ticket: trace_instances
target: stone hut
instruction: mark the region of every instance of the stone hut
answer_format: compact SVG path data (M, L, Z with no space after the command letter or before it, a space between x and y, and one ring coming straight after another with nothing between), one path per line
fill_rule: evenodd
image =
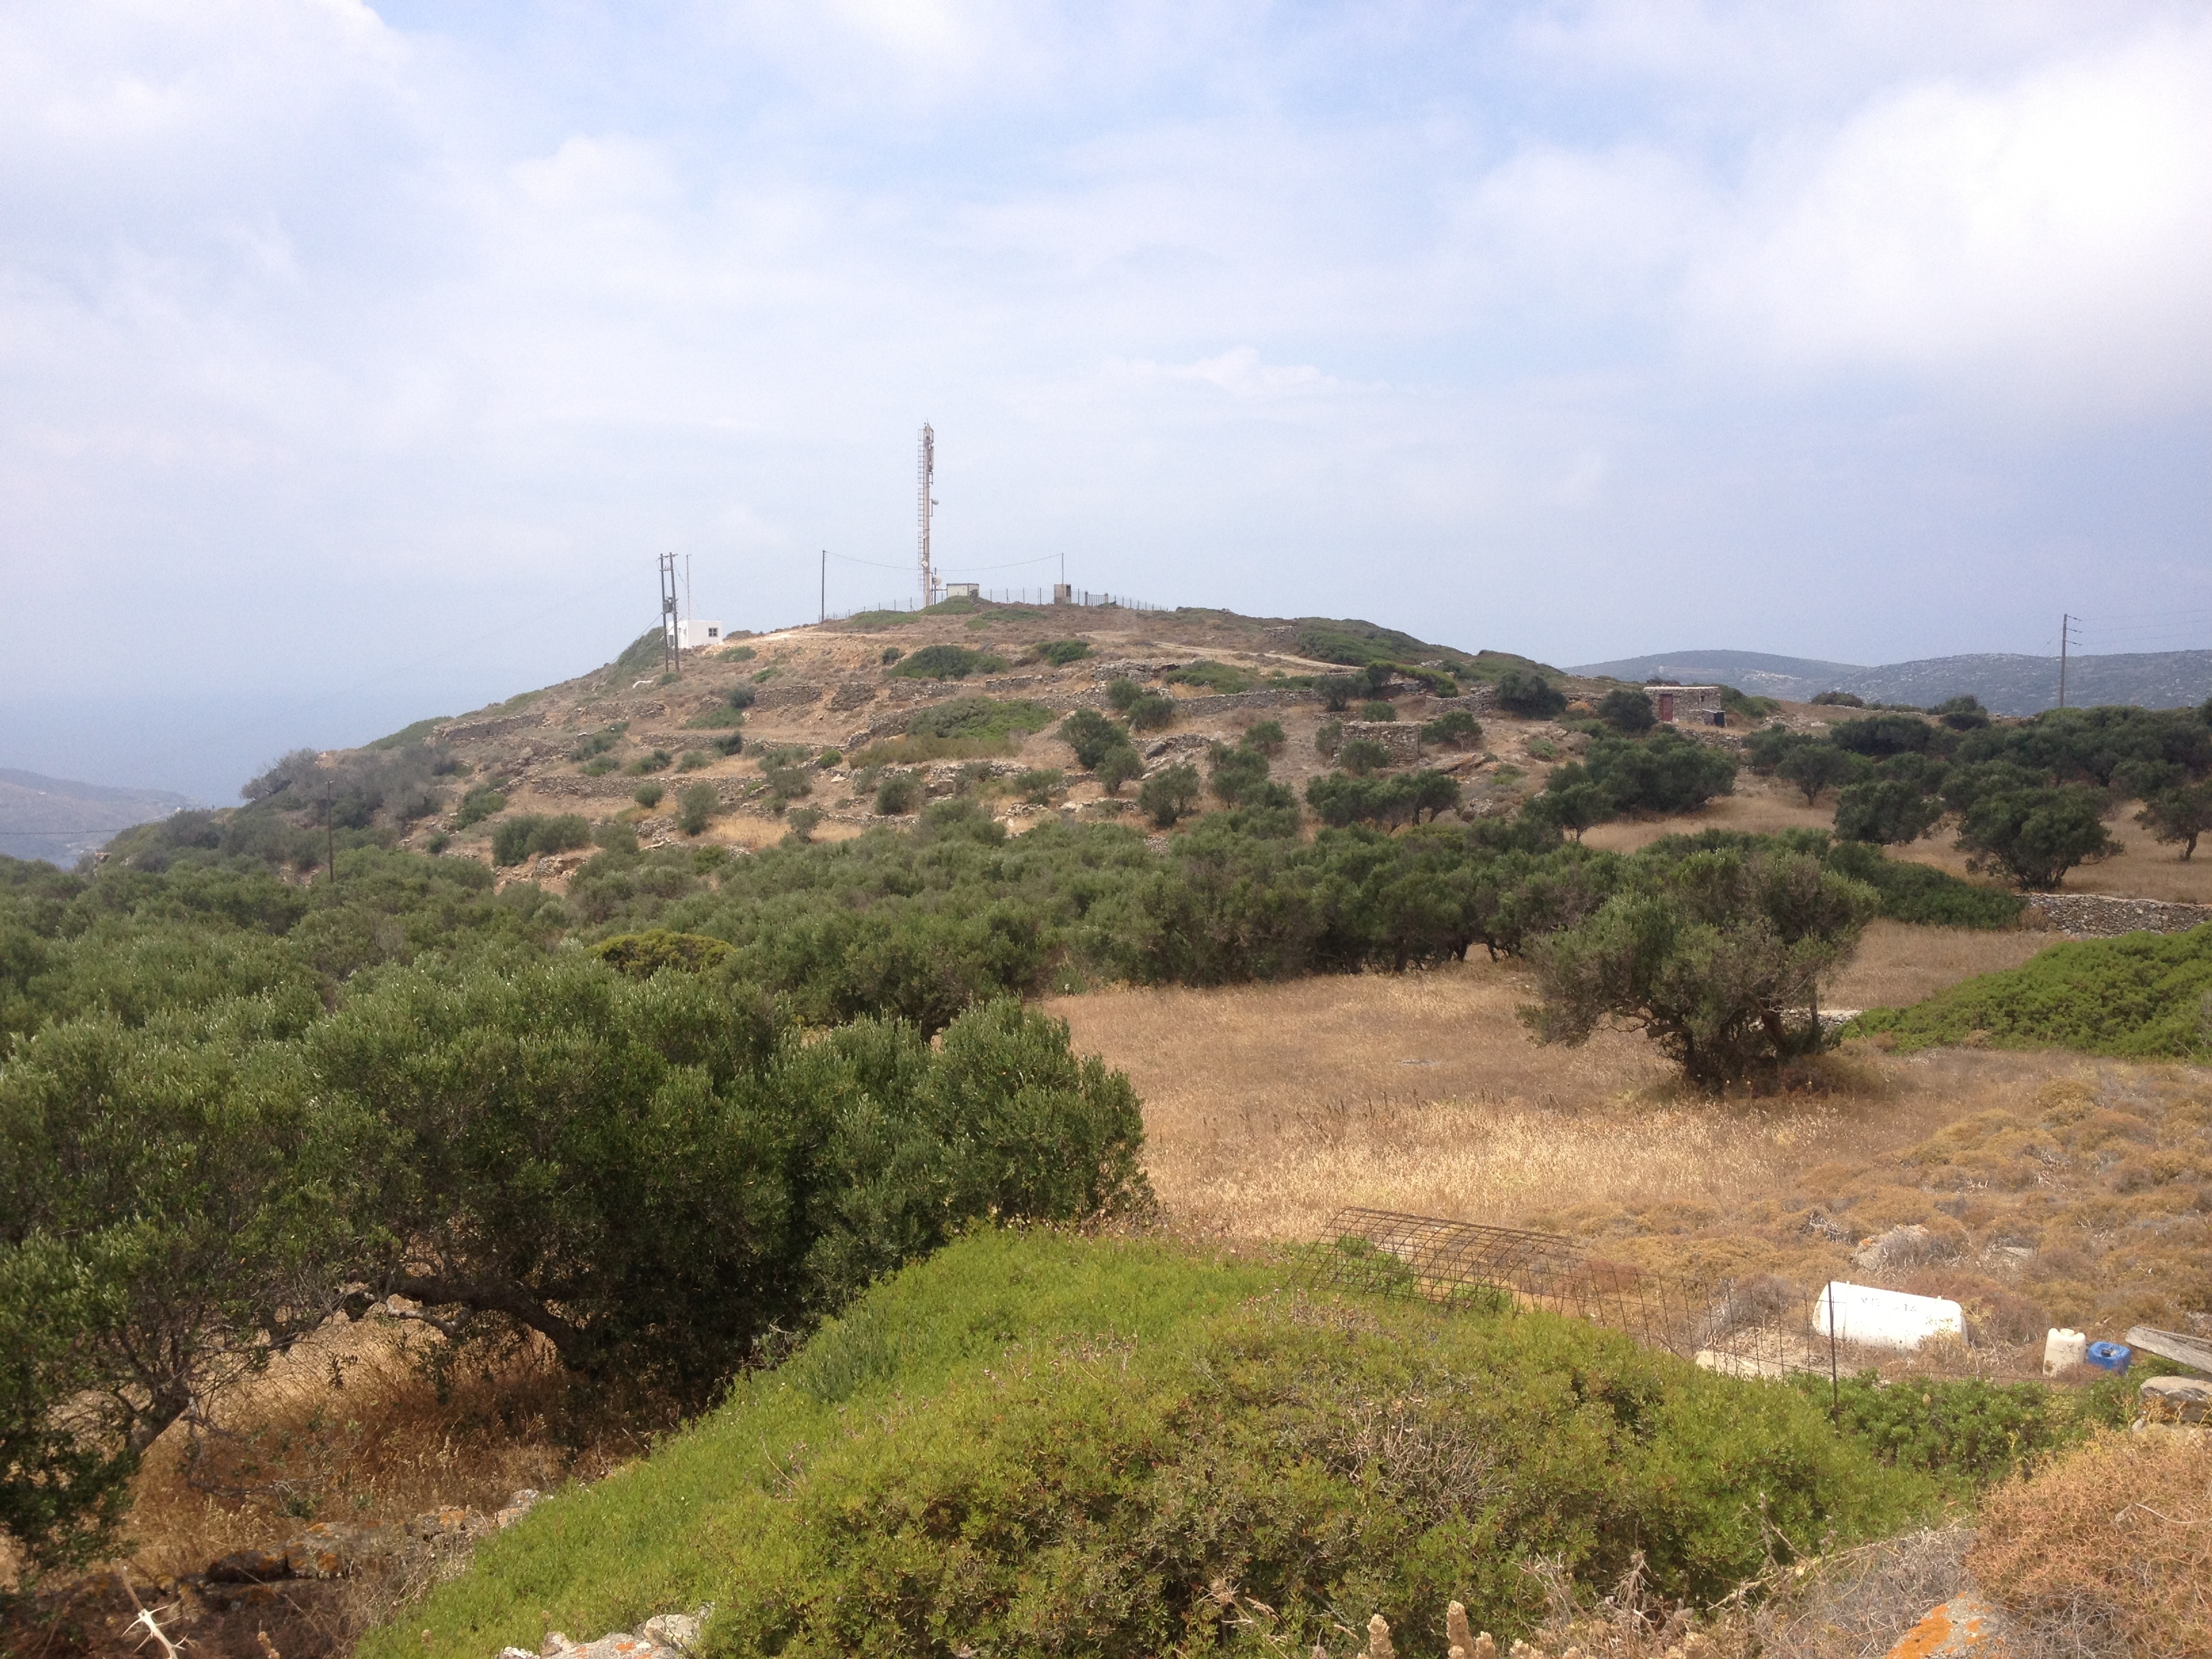
M1662 723L1721 726L1726 723L1722 687L1716 685L1679 685L1648 684L1643 688L1652 704L1657 720Z

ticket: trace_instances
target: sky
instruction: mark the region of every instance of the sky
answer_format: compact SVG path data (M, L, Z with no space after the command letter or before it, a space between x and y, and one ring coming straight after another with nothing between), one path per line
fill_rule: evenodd
M349 744L588 670L653 623L659 554L690 561L696 614L753 629L814 619L823 550L833 612L912 594L916 428L937 433L939 568L996 587L1070 582L1162 604L1366 617L1438 641L1571 663L1723 647L1871 664L1966 651L2051 651L2069 611L2088 652L2212 647L2212 13L2202 4L1662 0L1517 4L774 0L719 4L580 0L10 0L0 28L0 765L221 801L282 751Z

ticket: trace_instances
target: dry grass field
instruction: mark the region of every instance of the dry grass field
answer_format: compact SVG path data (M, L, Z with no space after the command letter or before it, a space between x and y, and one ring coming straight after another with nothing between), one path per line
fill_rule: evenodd
M1899 1224L1928 1226L1935 1238L1911 1288L1959 1297L2015 1346L2062 1320L2112 1331L2139 1320L2172 1323L2212 1306L2212 1076L2201 1068L2094 1061L2072 1054L1954 1048L1895 1057L1856 1044L1802 1092L1713 1101L1686 1092L1642 1037L1607 1033L1579 1050L1534 1044L1513 1015L1528 993L1516 968L1479 961L1459 969L1207 990L1117 990L1054 1002L1082 1047L1129 1073L1146 1103L1148 1172L1175 1230L1212 1240L1285 1241L1316 1237L1340 1206L1359 1205L1576 1234L1618 1257L1702 1273L1775 1273L1802 1286L1851 1273L1856 1242ZM1857 972L1869 989L1935 981L1945 951L1953 969L1980 972L1983 943L1939 935L1925 951L1911 938L1877 937Z

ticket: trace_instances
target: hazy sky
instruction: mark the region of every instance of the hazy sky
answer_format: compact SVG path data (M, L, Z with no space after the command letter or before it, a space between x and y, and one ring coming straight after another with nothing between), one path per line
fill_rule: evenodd
M692 556L698 613L756 628L813 617L817 549L884 566L831 564L833 609L911 589L915 428L938 430L940 563L992 584L1049 582L1064 552L1071 580L1165 603L1364 617L1449 642L1582 662L1663 648L1738 647L1870 663L1967 650L2045 650L2071 610L2091 651L2212 646L2212 11L2201 4L2061 3L353 3L351 0L10 0L0 28L0 764L227 799L256 763L296 744L351 743L597 665L653 621L657 553Z

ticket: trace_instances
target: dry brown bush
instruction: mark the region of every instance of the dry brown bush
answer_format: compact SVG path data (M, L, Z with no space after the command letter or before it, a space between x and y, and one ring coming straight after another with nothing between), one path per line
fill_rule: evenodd
M2212 1437L2201 1433L2107 1433L2045 1471L2000 1488L1988 1498L1969 1565L1988 1594L2051 1638L2070 1630L2093 1640L2099 1632L2118 1634L2128 1653L2164 1659L2212 1654Z

